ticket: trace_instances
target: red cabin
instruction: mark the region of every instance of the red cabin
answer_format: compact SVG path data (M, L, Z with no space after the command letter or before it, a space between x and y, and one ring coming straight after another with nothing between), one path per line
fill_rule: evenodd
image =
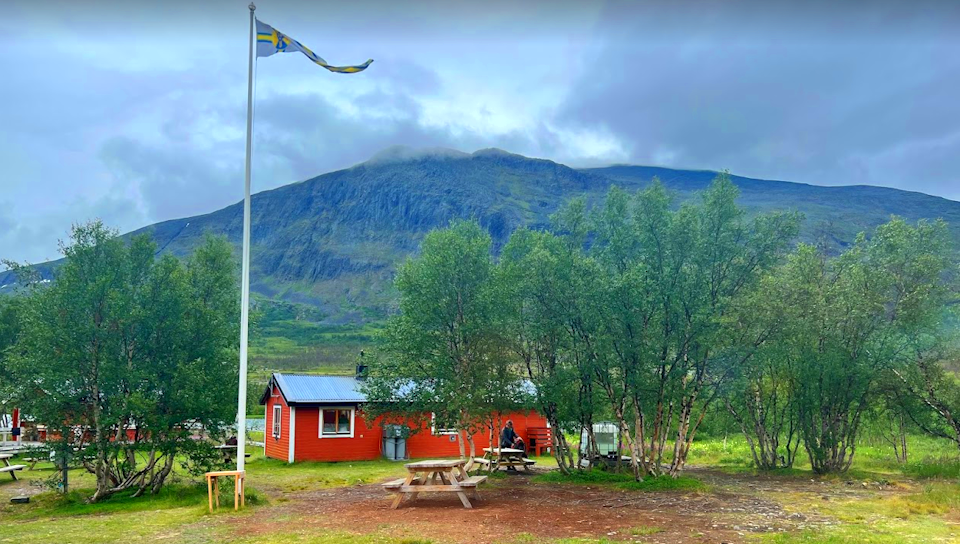
M260 401L266 408L264 442L265 456L289 461L348 461L377 459L383 455L383 431L380 418L368 423L362 416L361 405L366 399L359 390L357 378L349 376L323 376L274 373ZM410 458L449 457L460 455L456 433L432 428L424 428L408 437L405 450ZM544 428L548 426L544 417L533 411L521 413L503 414L503 420L513 420L516 433L529 444L528 428ZM482 454L482 448L489 447L489 436L477 434L474 438L478 456Z

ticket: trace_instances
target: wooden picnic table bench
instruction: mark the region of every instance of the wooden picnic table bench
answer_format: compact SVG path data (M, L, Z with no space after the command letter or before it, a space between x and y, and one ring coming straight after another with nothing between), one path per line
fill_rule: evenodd
M12 454L0 454L0 461L2 461L3 465L0 469L0 473L6 472L10 474L14 481L18 481L18 478L15 472L26 468L26 465L11 465L9 461L13 456Z
M426 492L447 492L456 493L465 508L473 508L469 498L479 499L476 487L486 481L486 476L469 476L464 469L467 460L429 460L405 464L408 474L405 479L398 479L382 484L382 488L397 495L392 504L393 509L397 509L405 497L415 500L419 493Z
M527 471L529 466L535 465L536 461L526 458L524 450L512 448L484 448L484 458L475 460L480 464L488 466L493 470L497 470L501 467L522 467Z
M233 461L235 457L238 450L238 446L236 445L223 444L223 445L214 446L214 448L220 451L224 462L229 462ZM245 452L245 458L251 457L251 454Z

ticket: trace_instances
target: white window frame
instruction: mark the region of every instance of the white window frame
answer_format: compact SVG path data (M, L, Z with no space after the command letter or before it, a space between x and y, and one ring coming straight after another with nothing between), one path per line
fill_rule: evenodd
M281 423L282 421L282 406L278 403L273 405L272 433L272 437L278 439L281 437L282 429Z
M319 417L318 436L320 439L341 438L353 438L355 433L355 422L356 408L351 406L323 406L319 408ZM323 412L327 410L335 410L350 411L350 432L348 433L325 434L323 431Z
M444 436L455 435L460 434L458 430L454 428L446 429L437 429L435 422L436 422L436 414L431 412L431 434L435 436Z

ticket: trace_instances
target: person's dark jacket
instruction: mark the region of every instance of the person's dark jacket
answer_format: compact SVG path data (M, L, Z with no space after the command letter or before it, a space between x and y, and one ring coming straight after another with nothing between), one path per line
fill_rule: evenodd
M504 427L502 430L500 440L500 448L509 448L513 447L518 436L514 429L510 427Z

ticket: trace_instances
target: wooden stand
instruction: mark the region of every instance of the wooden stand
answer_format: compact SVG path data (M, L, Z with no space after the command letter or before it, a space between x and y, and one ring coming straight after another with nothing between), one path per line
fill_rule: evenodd
M245 506L244 489L245 472L241 471L217 471L206 473L206 479L208 487L208 493L209 511L213 512L215 503L217 508L220 507L218 477L234 477L235 482L234 491L234 509L237 510L241 506Z

